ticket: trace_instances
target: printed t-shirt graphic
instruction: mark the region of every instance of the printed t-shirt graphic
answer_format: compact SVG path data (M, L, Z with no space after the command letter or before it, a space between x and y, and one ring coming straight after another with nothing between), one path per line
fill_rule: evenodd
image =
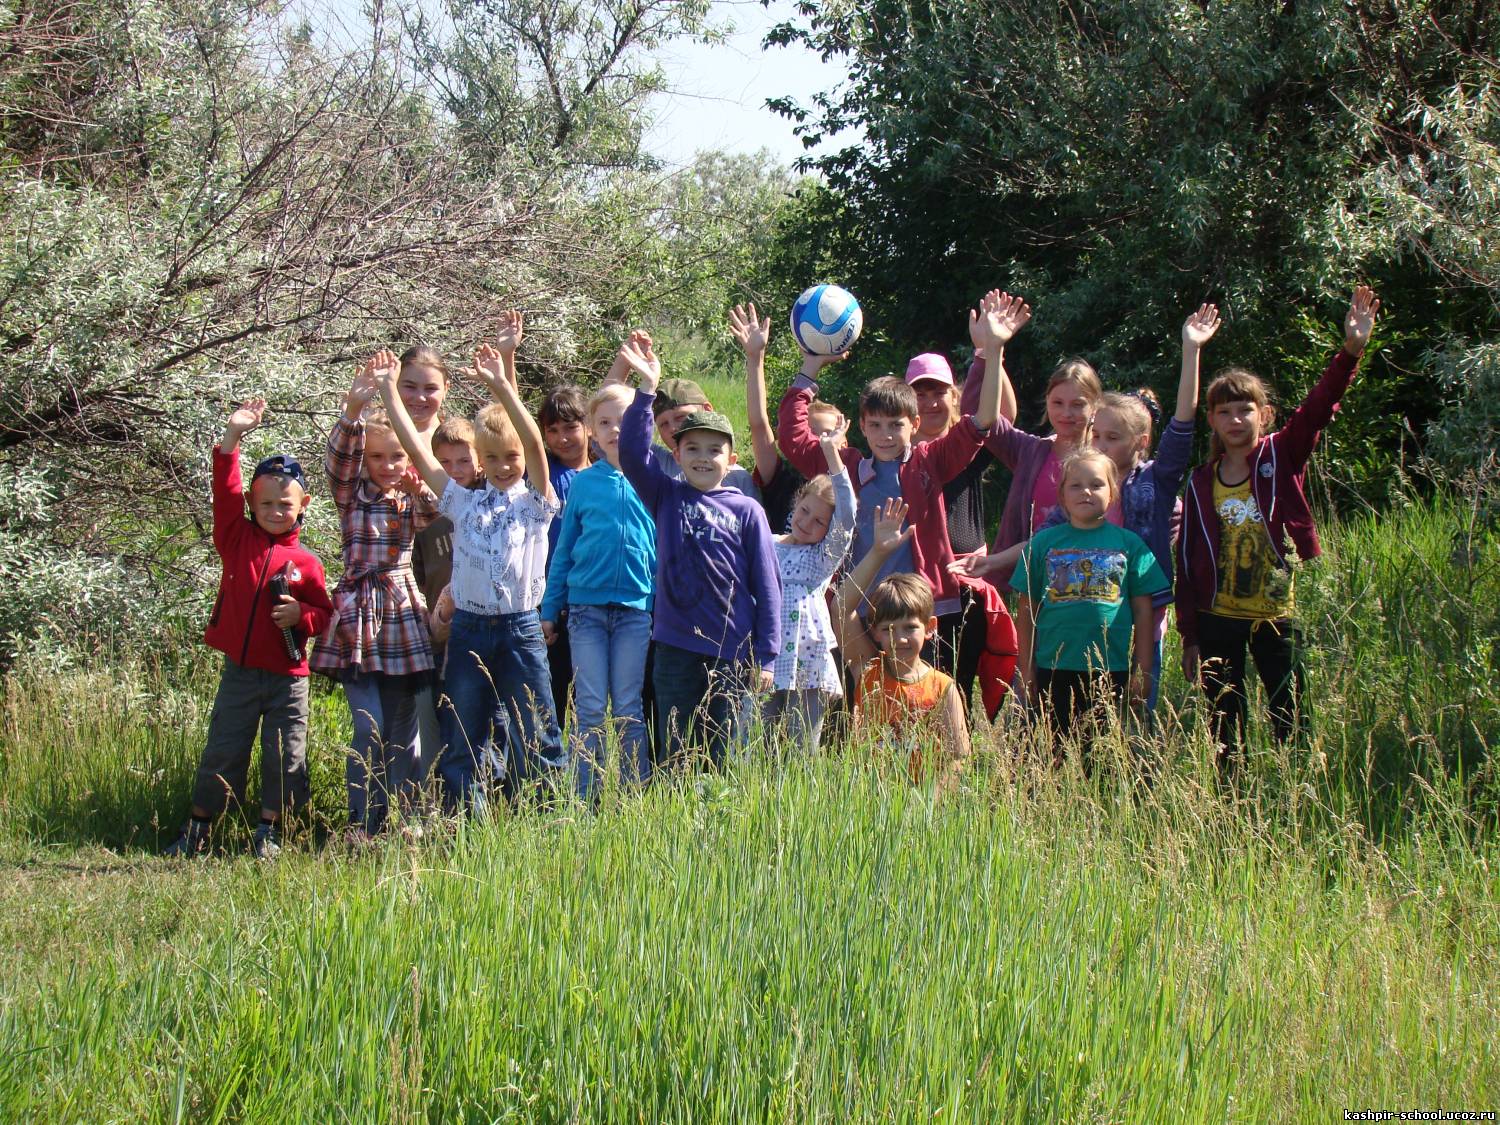
M1214 613L1237 618L1278 620L1291 616L1293 608L1292 572L1278 563L1248 478L1239 485L1230 486L1223 483L1215 474L1213 503L1220 522L1220 540L1218 556L1218 587L1213 606Z
M1010 584L1032 601L1036 617L1035 661L1040 668L1094 672L1128 670L1133 623L1129 599L1166 590L1169 584L1149 548L1137 534L1106 522L1092 529L1078 529L1069 524L1054 525L1034 535L1024 550Z

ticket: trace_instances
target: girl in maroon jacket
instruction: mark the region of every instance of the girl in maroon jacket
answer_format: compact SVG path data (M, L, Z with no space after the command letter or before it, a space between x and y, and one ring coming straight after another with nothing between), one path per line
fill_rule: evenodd
M1380 303L1370 288L1357 288L1344 322L1345 341L1318 382L1281 430L1265 436L1274 416L1265 384L1248 370L1230 369L1215 377L1205 393L1213 459L1193 472L1184 501L1176 592L1177 624L1183 640L1183 671L1189 682L1200 682L1211 703L1221 771L1231 768L1242 738L1246 712L1245 683L1247 649L1266 691L1276 740L1284 744L1300 725L1299 702L1305 682L1300 658L1301 634L1294 621L1293 560L1316 558L1321 551L1303 486L1306 466L1320 434L1330 421L1351 381L1371 333Z
M259 398L249 400L231 414L212 460L213 542L223 564L219 593L204 642L223 653L223 668L194 789L191 820L165 854L187 858L207 853L211 824L231 800L241 804L256 730L261 730L261 819L252 840L256 856L272 859L279 850L279 819L307 802L308 788L305 755L308 714L308 666L301 647L326 627L332 608L319 559L298 543L299 528L309 499L300 465L287 455L270 456L256 467L249 494L250 515L248 519L237 450L243 434L259 426L267 403Z

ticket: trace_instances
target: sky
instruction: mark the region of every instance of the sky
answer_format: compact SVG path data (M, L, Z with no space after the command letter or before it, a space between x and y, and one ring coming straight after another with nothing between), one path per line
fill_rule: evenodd
M799 46L761 48L761 41L770 27L793 18L794 0L774 0L768 9L757 0L716 0L711 18L719 24L732 23L736 30L725 43L710 45L687 43L670 44L658 57L668 79L670 92L657 98L652 108L655 120L645 140L647 150L671 166L687 164L698 150L718 149L739 153L767 149L787 164L806 153L790 122L764 107L769 97L790 96L806 104L813 93L836 86L844 72L837 63L824 63L817 54Z

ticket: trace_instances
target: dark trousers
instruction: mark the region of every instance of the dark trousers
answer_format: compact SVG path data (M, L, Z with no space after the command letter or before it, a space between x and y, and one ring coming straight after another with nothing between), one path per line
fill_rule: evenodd
M964 587L961 591L961 609L938 617L939 627L931 663L955 680L963 696L966 714L969 708L971 694L986 639L987 623L982 605L976 600L971 589Z
M261 809L279 814L294 811L306 803L308 796L306 748L309 713L309 679L245 667L224 656L221 677L210 719L206 743L193 790L193 803L214 817L223 812L228 804L242 805L256 731L261 737Z
M573 676L571 649L567 628L569 614L566 608L561 611L555 624L555 641L546 649L552 685L554 712L559 728L565 728L570 709L569 699Z
M1128 673L1111 671L1106 673L1037 667L1036 672L1039 702L1052 721L1054 765L1061 765L1065 755L1065 740L1077 729L1086 733L1088 721L1092 714L1102 726L1107 720L1103 710L1111 707L1118 709L1122 706L1128 681ZM1090 746L1086 740L1083 744L1082 765L1086 774L1091 768Z
M1212 710L1212 729L1222 765L1230 765L1242 747L1248 708L1246 688L1247 650L1266 692L1274 739L1283 745L1305 727L1300 702L1306 685L1300 654L1302 643L1301 630L1291 621L1248 620L1201 612L1197 621L1202 683Z
M663 642L655 642L652 673L657 714L658 761L675 762L689 750L704 751L715 768L723 768L729 747L737 736L741 709L747 690L748 669L737 662L689 651Z

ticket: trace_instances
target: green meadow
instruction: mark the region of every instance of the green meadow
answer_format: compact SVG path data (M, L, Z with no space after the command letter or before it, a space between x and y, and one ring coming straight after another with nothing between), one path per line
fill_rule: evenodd
M1338 1121L1343 1109L1500 1108L1500 852L1495 843L1500 559L1477 509L1442 501L1333 527L1327 557L1299 575L1299 605L1314 641L1311 743L1280 752L1258 737L1236 788L1220 787L1186 686L1170 679L1153 785L1136 781L1125 735L1107 734L1092 778L1033 766L1028 735L1012 717L977 728L978 751L959 792L939 801L853 745L815 760L777 760L759 748L726 775L679 774L641 795L610 791L595 812L567 802L510 812L352 854L337 843L346 716L339 695L319 689L312 738L314 822L269 866L246 857L244 825L227 825L214 858L188 865L155 858L182 820L212 689L212 660L188 646L174 663L13 670L0 706L0 1119L20 1121Z

